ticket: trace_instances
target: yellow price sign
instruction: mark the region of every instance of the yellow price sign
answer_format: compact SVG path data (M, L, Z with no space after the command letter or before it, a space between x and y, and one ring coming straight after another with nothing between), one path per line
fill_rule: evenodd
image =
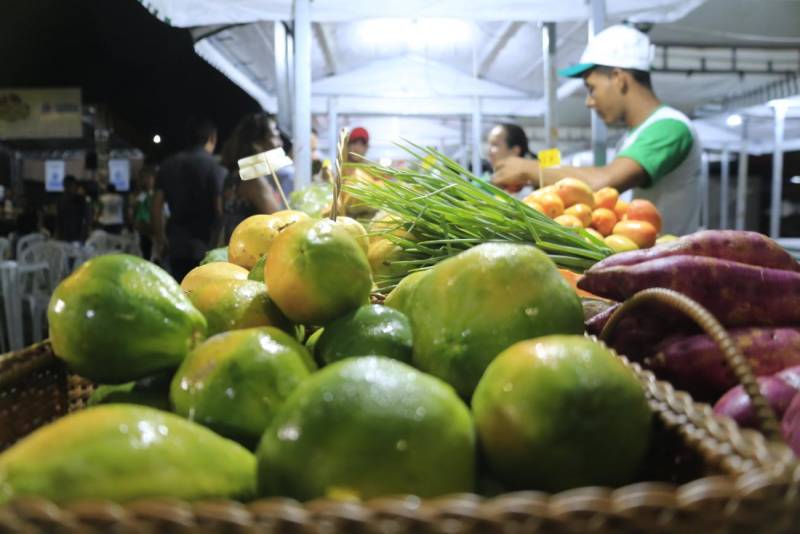
M537 155L539 162L539 166L544 168L558 166L561 162L561 157L560 150L556 148L551 148L553 149L549 149L538 151Z

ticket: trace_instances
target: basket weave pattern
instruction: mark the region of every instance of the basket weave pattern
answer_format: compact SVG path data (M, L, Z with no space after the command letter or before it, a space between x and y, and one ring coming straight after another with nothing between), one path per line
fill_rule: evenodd
M466 493L426 501L410 496L386 497L362 503L320 500L305 503L274 497L247 503L224 501L188 502L170 499L149 499L121 504L105 501L82 501L59 506L43 499L22 498L0 508L0 532L262 532L274 534L428 533L455 534L478 533L498 534L570 532L646 533L665 532L796 532L800 519L800 499L797 494L800 470L789 447L767 440L759 432L741 429L730 419L716 417L708 405L693 402L692 398L622 357L640 380L664 438L681 443L689 465L693 456L702 467L688 482L642 482L615 489L595 487L580 488L552 495L533 491L508 493L490 499ZM93 385L68 373L62 363L52 355L49 344L44 343L20 352L0 356L0 448L5 448L40 425L82 407ZM665 472L682 470L675 458Z

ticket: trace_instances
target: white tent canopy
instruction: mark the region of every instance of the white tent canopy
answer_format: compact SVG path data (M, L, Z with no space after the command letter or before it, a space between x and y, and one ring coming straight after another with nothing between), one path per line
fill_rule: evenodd
M310 19L315 22L341 22L374 18L449 18L455 16L462 19L478 21L504 21L508 20L560 22L587 18L589 8L585 0L562 0L555 2L548 0L405 0L401 2L382 0L314 0ZM292 19L292 0L140 0L152 13L173 26L184 27L224 24L237 24L262 21L283 21ZM634 20L639 18L652 22L662 22L680 19L705 0L614 0L607 3L607 15Z

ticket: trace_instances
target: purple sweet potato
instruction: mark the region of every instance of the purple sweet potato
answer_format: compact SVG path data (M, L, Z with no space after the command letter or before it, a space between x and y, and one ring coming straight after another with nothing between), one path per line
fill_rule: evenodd
M783 436L787 443L792 449L796 456L800 457L800 394L795 396L783 416L781 423L781 428Z
M787 368L775 374L775 376L779 378L788 384L796 389L800 390L800 365Z
M657 245L651 248L615 254L593 266L588 272L616 266L634 265L655 259L681 255L712 257L757 266L782 270L800 271L800 264L784 249L773 240L761 234L754 232L730 230L706 230L687 235L675 241Z
M580 288L605 298L621 301L644 289L657 287L672 289L693 299L708 309L725 326L774 326L790 324L800 324L800 273L753 266L731 261L705 257L687 256L673 256L648 261L632 266L611 267L586 273L578 284Z
M749 396L744 390L743 386L739 385L726 392L714 406L714 414L729 416L742 427L759 428L759 424ZM759 389L775 413L776 416L780 421L798 390L774 375L770 376L758 377Z
M619 353L637 361L653 354L654 347L665 338L679 333L684 335L695 333L697 329L690 320L678 312L658 303L647 303L635 310L627 312L615 329L607 343ZM585 326L588 333L599 337L607 321L620 305L616 304L586 321Z
M646 359L644 363L660 376L675 382L679 386L704 399L714 398L738 384L737 380L725 361L722 353L715 342L708 335L695 335L691 336L667 339L655 349L655 355ZM800 329L784 327L778 328L750 328L731 329L729 333L752 367L756 376L767 376L800 364Z

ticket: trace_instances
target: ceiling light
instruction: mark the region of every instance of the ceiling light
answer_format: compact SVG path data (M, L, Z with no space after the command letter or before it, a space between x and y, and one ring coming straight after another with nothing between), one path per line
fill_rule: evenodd
M793 176L789 179L790 183L795 184L800 184L800 175L796 175L794 176Z
M726 125L730 127L737 127L741 125L743 121L742 115L738 114L732 114L727 117L726 121Z
M153 137L153 143L158 144L161 142L161 136L157 134L156 133Z

